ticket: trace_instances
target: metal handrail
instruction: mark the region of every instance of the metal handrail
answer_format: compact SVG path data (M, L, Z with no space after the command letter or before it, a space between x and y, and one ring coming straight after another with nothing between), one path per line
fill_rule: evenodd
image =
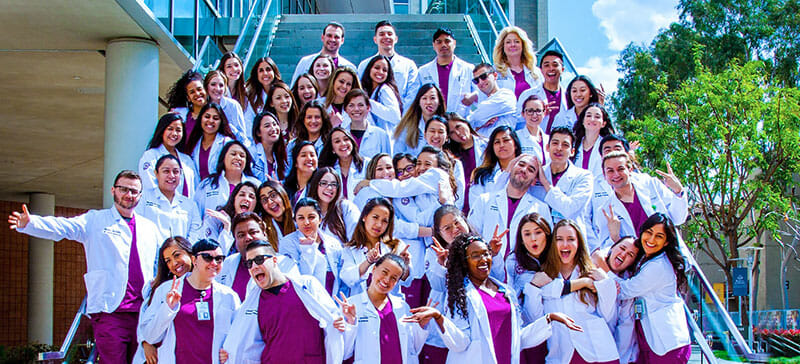
M470 34L475 41L479 53L484 63L492 63L488 55L479 36L477 29L472 21L471 17L468 15L464 15L464 19Z
M704 336L702 331L694 320L688 307L684 302L683 306L689 326L696 341L700 347L702 352L705 357L711 364L715 364L718 362L711 348L708 344Z
M85 296L76 314L64 340L58 352L47 352L39 353L37 357L37 361L53 362L51 361L62 360L65 364L69 362L67 355L74 339L78 331L82 317L85 315L86 307L86 298Z
M258 35L260 34L265 20L269 11L270 6L273 0L267 0L263 11L259 20L259 22L253 37L248 48L247 54L243 60L243 66L246 67L249 63L250 57L251 59L253 49L254 49L258 39Z
M490 0L492 3L492 7L500 14L502 22L503 27L509 26L510 22L505 11L499 3L498 0Z
M495 37L496 38L499 33L494 25L494 24L488 11L483 3L483 1L479 0L477 1L480 6L481 10L482 10L484 15L488 21L488 23Z
M253 17L254 11L255 13L256 5L255 7L256 2L254 2L252 7L250 9L247 17L237 40L234 45L234 50L236 50L240 49L241 44L244 40L244 39L243 35L246 29L250 26L250 22Z

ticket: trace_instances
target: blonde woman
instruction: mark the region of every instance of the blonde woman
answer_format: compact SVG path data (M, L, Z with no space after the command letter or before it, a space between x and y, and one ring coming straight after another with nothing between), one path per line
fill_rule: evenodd
M516 26L508 26L502 30L498 36L493 52L493 62L498 74L497 82L498 87L513 90L517 99L522 92L530 88L540 88L543 83L543 75L536 65L537 61L532 41L524 30Z

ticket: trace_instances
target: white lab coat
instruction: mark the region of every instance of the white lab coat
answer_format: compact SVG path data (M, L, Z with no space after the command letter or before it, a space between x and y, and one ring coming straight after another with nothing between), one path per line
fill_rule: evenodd
M54 241L65 239L77 241L83 245L87 264L87 272L84 276L87 293L86 312L90 314L100 312L113 313L122 301L127 287L130 252L133 237L127 223L121 216L116 208L98 210L91 210L81 215L70 218L47 216L30 215L30 220L24 228L18 228L17 231L31 236ZM156 255L161 243L158 239L157 228L153 222L134 212L136 223L136 244L144 283L153 279L155 272Z
M634 229L630 216L622 203L617 197L613 189L605 180L596 179L590 210L594 234L589 234L588 244L591 252L599 248L613 245L609 235L607 220L603 214L603 210L609 213L609 204L613 207L614 212L621 221L620 236L638 236L639 232ZM679 196L672 192L663 182L648 175L640 173L632 173L629 179L634 188L643 210L649 216L657 212L664 213L669 216L675 225L683 224L688 216L688 199L685 192Z
M559 126L563 126L573 130L574 126L578 119L574 106L567 109L562 106L558 113L554 118L551 128L555 128Z
M206 215L203 219L201 228L199 234L199 238L212 239L218 242L224 254L227 255L230 251L235 242L232 231L224 229L222 222L210 215ZM192 240L193 244L196 240Z
M360 172L354 162L352 160L348 169L348 174L346 186L345 186L347 193L346 199L352 201L355 196L355 192L354 191L356 186L360 181L364 180L368 163L370 162L370 158L366 157L363 157L364 159ZM341 168L337 157L333 167L336 172L340 174L340 178L344 176L342 176ZM344 193L342 193L342 197L344 197ZM355 217L357 220L358 216Z
M392 143L390 135L393 131L392 130L388 131L380 127L375 125L371 115L366 118L367 127L362 137L359 147L359 154L366 160L371 159L376 155L380 153L386 153L392 156ZM342 127L349 129L352 135L351 123L343 124ZM365 160L365 168L367 162Z
M421 151L423 147L427 145L424 136L425 121L421 116L418 126L419 133L418 136L417 146L413 148L407 144L406 139L406 130L402 130L398 136L399 137L393 139L393 145L392 149L394 154L406 153L410 154L415 157L417 157ZM394 131L392 131L391 136L394 137Z
M523 128L516 130L517 135L520 140L520 145L522 153L531 155L537 158L543 166L549 162L548 154L545 149L549 142L549 137L540 126L538 130L539 137L543 140L541 146L535 137L531 134L527 127L523 127Z
M168 281L161 284L153 293L153 301L146 311L140 323L142 339L150 343L162 343L158 349L158 357L159 363L175 363L175 349L176 341L175 330L173 321L181 308L180 302L171 310L166 302L167 293L172 289L172 281ZM215 281L212 281L213 306L212 310L214 331L213 336L212 358L211 362L215 364L219 363L219 351L231 326L235 311L240 307L240 301L238 295L229 288ZM177 291L181 293L186 278L192 274L187 274L178 279Z
M224 145L233 140L230 138L219 133L217 133L213 142L209 150L208 159L207 161L200 161L200 149L202 146L202 136L194 148L192 154L192 158L199 174L201 163L207 163L209 174L213 174L216 172L216 168L220 154ZM201 127L199 124L195 127Z
M591 154L589 157L588 170L594 178L601 177L603 176L602 161L600 146L602 140L602 136L599 136L595 142L591 150ZM585 151L583 150L582 141L578 145L576 152L575 161L578 167L583 168L583 159Z
M414 203L413 209L417 211L416 204L413 199L395 199L391 201L395 209L394 224L394 237L407 240L418 238L420 224L415 222L406 220L399 212L399 206L404 202L408 204ZM353 202L358 207L363 208L370 199L380 197L384 197L375 189L369 186L360 190Z
M567 161L568 166L559 180L557 185L553 185L549 191L545 192L544 188L539 183L533 188L533 192L536 197L548 204L551 210L553 224L563 219L570 219L577 222L582 229L584 236L591 231L591 221L589 213L590 202L594 185L594 179L588 171L582 169ZM550 164L543 166L547 180L552 184L552 169Z
M491 174L486 177L483 184L476 181L470 181L469 203L470 208L473 208L482 194L487 193L492 194L500 190L505 188L508 181L508 173L501 171L499 162L495 166ZM480 162L476 162L476 168L482 163ZM491 146L487 146L489 149Z
M344 358L353 356L354 364L373 363L380 364L381 355L380 332L381 320L377 311L366 292L362 292L349 298L350 303L354 305L357 317L355 325L348 325L348 330L344 332L345 344ZM410 308L403 298L389 294L388 297L391 303L393 312L396 320L402 358L402 364L418 364L418 356L428 335L428 331L416 323L403 322L402 318L410 316ZM429 325L436 325L436 323L429 323Z
M300 59L297 63L293 74L291 80L291 85L295 85L294 84L299 76L304 73L308 73L311 66L314 60L321 52L316 52L316 53L305 56ZM344 66L352 68L353 70L357 70L356 66L351 62L346 59L339 53L337 62L339 67L343 67ZM336 68L335 64L333 68Z
M201 218L205 218L205 209L215 209L226 204L231 192L230 183L227 179L224 170L218 178L218 183L216 187L211 184L212 180L209 178L204 179L198 186L194 199L197 205ZM252 176L242 175L241 182L251 182L257 186L260 186L260 181Z
M682 300L677 293L677 284L675 272L665 253L663 253L644 263L638 273L626 280L622 279L618 280L620 288L619 297L623 299L640 298L644 300L644 312L643 317L640 321L647 342L653 352L658 355L664 355L670 351L690 344L690 336Z
M512 130L516 128L517 121L516 114L516 98L513 91L505 88L499 88L496 92L484 100L479 102L472 111L467 114L466 119L481 136L489 138L493 130L500 126L509 126ZM483 126L491 119L497 117L497 120L490 126Z
M254 143L252 139L252 132L253 118L248 123L246 120L240 104L235 100L224 95L220 101L220 104L227 119L233 133L239 141L243 143L246 147L250 147Z
M372 271L374 265L370 266L363 275L359 275L359 265L363 263L366 259L366 248L356 248L352 246L348 246L343 249L342 254L343 265L340 276L342 282L349 288L351 296L359 294L366 291L367 287L366 281ZM393 253L398 254L404 250L406 245L402 240L397 244L397 249L393 250L383 242L380 243L380 250L382 254ZM391 293L399 295L401 294L399 289L400 285L396 285Z
M326 364L342 364L344 346L342 333L333 327L333 321L342 316L340 311L323 286L314 277L305 275L299 276L286 275L298 296L311 316L319 322L319 326L324 330L325 338ZM260 363L260 357L265 345L260 330L258 320L258 309L260 298L261 288L255 285L248 287L246 298L241 307L236 313L228 335L223 346L229 355L228 363L245 364L255 364Z
M533 70L523 65L523 69L525 80L530 87L528 90L533 89L542 88L544 77L542 73L538 67L534 66ZM516 81L510 69L507 69L506 73L497 72L497 86L501 88L507 89L514 93L516 86Z
M320 243L316 242L308 245L300 244L300 239L303 235L299 230L285 236L280 243L279 249L281 254L284 254L290 257L298 267L300 274L314 276L325 288L326 276L329 269L334 276L332 295L338 297L340 292L347 294L346 286L342 286L340 275L343 264L342 253L342 244L339 239L319 229L318 233L325 250L324 256L318 249Z
M394 76L395 82L397 86L404 105L410 105L413 101L420 86L418 75L418 68L414 61L396 53L390 59L391 66ZM359 78L362 78L367 66L371 59L379 54L378 53L361 61L358 67L358 72Z
M521 113L524 108L523 102L531 95L536 95L546 104L548 104L547 93L543 86L540 87L527 89L519 96L517 104L517 110ZM561 95L559 112L564 112L568 109L567 102L567 94L565 90L561 89ZM544 118L542 124L539 126L543 129L546 129L548 121L550 117L550 112ZM551 126L551 130L556 127L556 119L554 115L553 123ZM571 130L573 125L561 125L564 126L568 126Z
M453 62L448 81L448 93L446 96L446 111L451 112L458 112L464 117L464 108L461 107L461 101L465 95L475 92L477 88L472 82L474 65L463 60L453 55ZM420 85L431 83L436 84L440 89L437 62L435 57L433 60L425 64L419 68L419 75Z
M509 252L513 252L513 240L519 227L519 222L523 216L536 211L548 221L552 221L549 207L529 193L525 193L520 200L513 216L508 217L508 198L507 189L503 188L493 194L489 193L481 195L474 205L470 205L471 209L468 216L469 223L479 231L484 240L488 243L492 239L496 226L498 234L508 228L509 232L502 240L502 245L497 257L498 263L492 266L491 276L501 280L506 280L504 261L506 257L503 255L510 243Z
M524 326L544 316L544 308L542 302L542 292L541 288L535 286L530 283L537 272L535 271L527 270L519 265L515 252L513 252L505 259L505 267L507 274L507 283L518 293L517 302L521 309L521 317Z
M488 315L480 294L471 282L465 280L468 318L462 318L459 313L449 312L445 314L444 324L445 332L440 334L449 351L446 364L483 363L497 363ZM522 326L516 301L516 293L512 288L492 278L511 305L511 324L512 328L511 359L511 364L519 364L521 350L538 345L548 339L554 330L543 317L526 326ZM429 330L440 330L432 321L429 325Z
M158 230L159 236L157 241L160 243L172 236L181 236L186 238L191 242L195 242L201 231L202 221L197 206L193 200L184 196L176 191L171 202L166 198L159 188L155 187L144 191L135 210L139 216L143 216L154 223Z
M426 249L425 258L425 275L430 285L429 299L432 304L437 304L436 307L443 311L447 303L446 268L442 266L438 263L438 258L435 252L430 247ZM441 348L446 348L441 336L441 332L435 322L430 322L428 328L429 334L425 344Z
M370 102L371 114L375 119L375 124L389 133L393 131L399 122L402 116L402 109L398 99L391 87L382 85L372 92ZM404 103L407 109L410 104ZM412 96L412 103L414 96Z
M370 186L383 196L394 199L401 199L400 203L395 212L407 218L408 221L413 221L425 226L432 226L433 218L436 209L441 205L439 201L439 191L443 188L445 194L450 195L452 191L448 174L439 168L432 168L419 176L402 181L398 180L386 180L376 179L370 180ZM416 206L410 203L411 197L416 202ZM447 203L453 204L454 200L448 199Z
M271 163L267 160L267 156L261 143L256 143L250 151L253 158L253 164L252 168L255 178L261 181L265 181L269 179L282 182L286 176L278 176L278 161ZM284 174L288 174L289 170L289 161L291 150L287 148L287 160L284 166ZM272 168L273 172L268 174L268 168ZM268 167L270 163L273 166Z
M255 102L255 100L248 100L243 111L244 113L244 126L248 133L248 139L253 141L254 144L256 142L250 138L252 138L252 130L254 122L255 117L264 110L265 106L268 102L268 97L266 90L261 92L261 98L264 103L260 108L254 109L251 103L251 101Z
M576 323L583 328L583 332L571 330L564 326L559 326L553 329L553 334L548 341L548 348L549 352L546 358L548 364L555 363L564 364L569 363L574 350L588 362L605 362L615 360L619 358L614 338L609 328L616 309L616 285L614 280L610 277L594 282L597 291L598 301L593 305L588 305L580 301L580 290L561 296L564 285L564 279L575 278L579 277L579 270L577 266L569 277L558 277L548 284L542 287L542 296L545 313L559 312L563 313L574 319Z
M616 309L610 323L610 328L616 342L621 364L634 363L638 357L639 352L637 340L635 332L634 307L634 298L622 299L618 293L617 298ZM605 257L610 253L610 247L600 250L600 254ZM611 272L606 273L613 279L618 280L622 278ZM627 274L624 276L629 278Z
M162 145L156 148L152 148L145 151L140 159L138 167L139 174L141 178L143 191L152 188L157 188L158 184L155 174L155 167L156 163L160 157L169 153L166 148ZM180 161L180 166L182 170L182 175L176 190L180 194L183 190L184 183L187 185L188 197L192 198L197 185L199 181L199 177L193 158L183 153L178 152L178 157Z
M351 239L361 213L360 209L352 202L349 200L343 199L339 202L342 213L342 219L344 223L345 231L348 241ZM335 236L328 226L321 227L322 230L329 235Z

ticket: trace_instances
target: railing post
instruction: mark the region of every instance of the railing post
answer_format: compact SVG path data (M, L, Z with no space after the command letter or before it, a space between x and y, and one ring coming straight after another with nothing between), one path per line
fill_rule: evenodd
M199 26L199 5L200 0L195 0L194 5L194 31L192 43L193 47L193 54L196 61L198 57L198 48Z

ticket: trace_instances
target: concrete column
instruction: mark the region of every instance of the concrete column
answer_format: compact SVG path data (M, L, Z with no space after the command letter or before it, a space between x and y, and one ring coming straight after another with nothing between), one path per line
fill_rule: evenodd
M54 241L29 237L28 268L28 328L28 341L46 344L53 344L53 307L54 301L53 297L54 279ZM54 195L45 193L30 193L28 208L32 214L47 216L54 215L55 200Z
M137 170L139 160L152 134L158 119L159 52L156 43L147 39L131 38L112 39L108 44L106 50L105 93L105 125L103 203L106 208L113 204L113 198L110 192L115 177L123 169Z

